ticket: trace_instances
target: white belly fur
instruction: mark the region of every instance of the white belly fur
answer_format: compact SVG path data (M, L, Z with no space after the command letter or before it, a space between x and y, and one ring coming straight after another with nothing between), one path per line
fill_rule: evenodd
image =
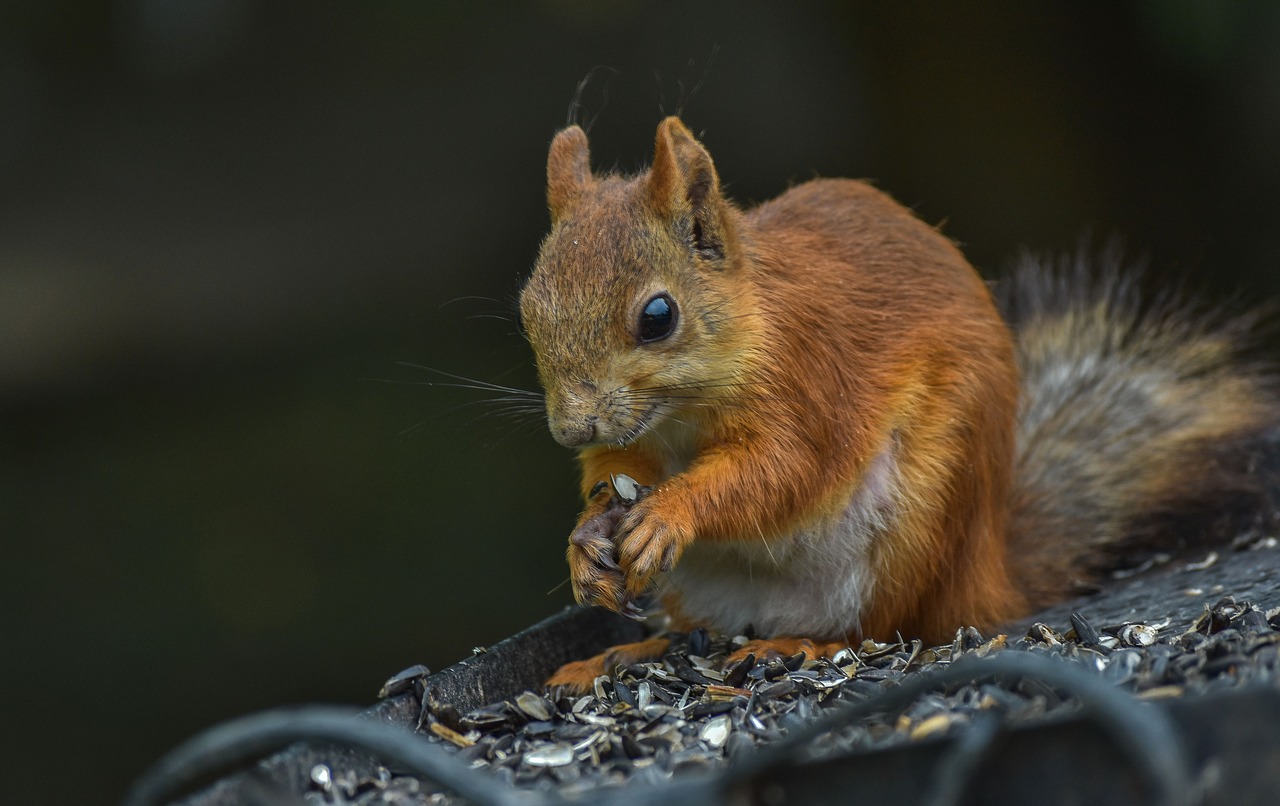
M683 615L729 634L741 634L750 624L759 637L797 636L834 639L857 631L874 581L869 555L872 544L888 527L899 487L893 439L869 466L861 484L840 517L783 538L736 541L694 542L662 584L662 591L676 593Z

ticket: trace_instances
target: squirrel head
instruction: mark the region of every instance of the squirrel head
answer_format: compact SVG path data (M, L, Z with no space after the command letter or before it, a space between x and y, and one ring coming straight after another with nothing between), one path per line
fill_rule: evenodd
M595 176L591 171L587 136L577 125L558 132L549 149L547 197L553 225L520 298L521 323L534 350L553 437L564 446L627 445L678 410L697 418L697 401L730 390L738 377L752 317L743 316L742 257L738 242L739 214L723 195L710 155L677 118L669 117L658 126L653 166L637 177Z

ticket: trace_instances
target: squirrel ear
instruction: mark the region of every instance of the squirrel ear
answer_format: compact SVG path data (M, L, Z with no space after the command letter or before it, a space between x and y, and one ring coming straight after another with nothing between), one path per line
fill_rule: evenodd
M547 198L552 221L557 221L568 213L588 187L595 182L591 174L588 141L585 133L578 125L573 125L557 133L551 144L547 168Z
M657 131L654 160L648 185L650 200L659 211L670 216L691 212L696 215L705 209L719 193L719 181L710 154L694 137L677 116L671 116L661 122Z
M706 258L723 258L725 237L720 200L719 180L710 155L676 116L663 119L657 130L654 161L648 181L649 200L654 209L665 218L690 223L692 247Z

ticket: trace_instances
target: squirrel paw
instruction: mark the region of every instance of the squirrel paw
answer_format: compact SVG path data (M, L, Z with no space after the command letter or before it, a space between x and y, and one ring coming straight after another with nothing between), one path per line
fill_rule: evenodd
M617 612L623 612L627 600L624 574L615 558L616 546L613 538L618 519L617 512L606 511L582 520L570 536L567 556L575 599L583 605L598 605Z
M634 599L644 594L657 574L670 571L692 540L692 532L681 527L675 522L654 512L654 508L642 502L634 506L617 528L623 537L618 542L618 560L626 577L626 594Z
M668 650L671 641L664 637L655 637L644 641L615 646L591 658L564 664L546 681L545 686L567 694L580 695L592 691L595 679L600 676L610 674L618 667L661 658Z
M650 498L635 506L621 521L617 530L622 536L618 543L619 563L625 576L626 593L634 599L645 593L656 574L671 571L693 536L691 530L683 528L677 522L656 513L654 507L648 505Z
M749 655L753 655L761 661L794 657L797 653L803 653L809 660L821 657L833 657L838 651L847 647L848 643L844 641L826 642L818 642L805 638L780 638L778 639L760 639L749 641L726 658L724 665L728 668L741 661Z

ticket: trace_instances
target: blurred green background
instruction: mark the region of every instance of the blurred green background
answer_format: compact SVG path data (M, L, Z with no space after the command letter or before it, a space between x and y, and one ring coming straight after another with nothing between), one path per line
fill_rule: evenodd
M0 506L4 775L0 799L28 803L110 802L160 753L209 723L267 706L308 701L371 703L382 679L413 662L440 668L555 611L569 600L561 550L576 510L572 458L535 424L488 417L478 395L418 384L432 376L397 363L410 361L485 380L532 386L531 356L515 331L511 303L544 232L544 150L588 74L578 119L589 122L596 167L636 170L646 161L659 117L678 110L709 147L733 197L752 203L814 175L867 176L964 244L974 262L993 277L1022 246L1057 250L1118 234L1156 266L1250 298L1280 295L1280 5L1272 3L938 3L324 2L238 0L55 0L0 9Z

